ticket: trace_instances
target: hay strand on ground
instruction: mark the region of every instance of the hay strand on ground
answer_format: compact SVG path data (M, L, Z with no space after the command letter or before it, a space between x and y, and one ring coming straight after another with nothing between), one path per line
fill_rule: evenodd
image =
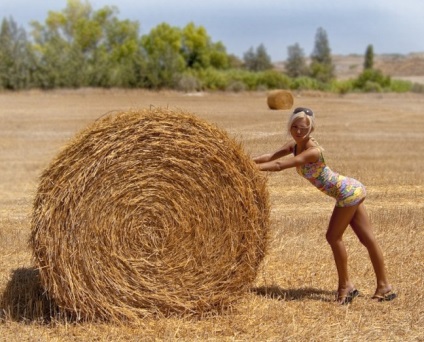
M101 118L77 136L55 159L42 175L34 203L30 243L40 275L42 286L61 308L84 320L130 320L153 314L198 314L223 310L237 300L250 288L267 248L269 225L268 195L265 180L241 146L223 131L190 113L160 108L146 110L132 110Z
M281 90L280 89L276 90L270 91L267 97L267 103L269 108L275 110L279 110L288 109L292 108L294 101L294 100L293 96L291 92L287 90Z

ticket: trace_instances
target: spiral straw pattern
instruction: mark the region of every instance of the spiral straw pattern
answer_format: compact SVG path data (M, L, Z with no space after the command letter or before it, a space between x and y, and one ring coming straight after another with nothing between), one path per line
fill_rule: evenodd
M132 320L152 314L183 314L196 315L225 309L248 290L255 278L268 244L269 220L268 196L265 179L259 172L240 144L217 127L185 111L160 108L152 108L119 112L100 119L76 136L52 162L42 175L34 203L30 243L43 287L60 308L83 320Z

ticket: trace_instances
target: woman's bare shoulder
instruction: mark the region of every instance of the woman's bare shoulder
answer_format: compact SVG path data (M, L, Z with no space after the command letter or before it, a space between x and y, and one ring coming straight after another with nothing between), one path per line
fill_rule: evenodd
M324 150L320 144L313 138L311 137L308 142L307 145L307 149L312 148L316 148L321 151L323 151Z

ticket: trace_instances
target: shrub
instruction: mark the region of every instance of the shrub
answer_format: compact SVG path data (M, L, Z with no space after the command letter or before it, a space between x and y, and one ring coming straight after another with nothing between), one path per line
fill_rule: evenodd
M228 73L226 72L217 70L212 68L202 69L198 71L197 76L201 84L201 89L216 90L225 90L228 85Z
M377 85L382 89L390 87L391 80L390 76L385 76L380 70L372 69L366 69L358 76L354 82L354 88L366 91L369 91L364 88L370 89L374 89L377 87L373 84Z
M334 80L331 84L331 91L340 94L345 94L353 90L353 82L350 78L349 80L335 81Z
M255 90L258 80L257 82L257 77L258 73L245 70L238 70L234 69L229 71L229 82L232 83L238 82L244 84L244 88L250 90Z
M246 90L246 84L241 81L233 81L228 85L226 90L228 91L235 92L241 92Z
M292 80L290 88L296 90L322 90L322 85L318 80L308 77L299 77Z
M367 80L362 89L365 92L374 92L379 93L383 91L383 89L379 83Z
M400 80L392 80L390 86L390 90L394 92L401 93L407 92L411 91L412 87L412 83L410 81Z
M261 86L265 86L269 89L286 89L290 88L291 81L289 77L287 75L283 74L282 73L275 70L270 70L259 73L257 76L257 83L255 88L257 89Z
M200 84L199 80L195 76L188 74L184 74L179 77L179 78L177 82L177 87L176 85L177 90L187 92L191 92L196 91L200 89Z

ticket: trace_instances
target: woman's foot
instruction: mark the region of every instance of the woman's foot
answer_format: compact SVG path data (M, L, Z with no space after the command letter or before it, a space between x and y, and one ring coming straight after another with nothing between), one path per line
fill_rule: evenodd
M350 304L353 300L355 298L358 296L359 296L359 291L356 289L354 288L350 288L352 289L344 290L338 290L337 302L341 305L345 305Z
M375 293L372 297L372 299L379 302L390 301L394 300L397 296L398 295L394 292L393 291L391 287L390 286L382 289L377 288L377 289Z

